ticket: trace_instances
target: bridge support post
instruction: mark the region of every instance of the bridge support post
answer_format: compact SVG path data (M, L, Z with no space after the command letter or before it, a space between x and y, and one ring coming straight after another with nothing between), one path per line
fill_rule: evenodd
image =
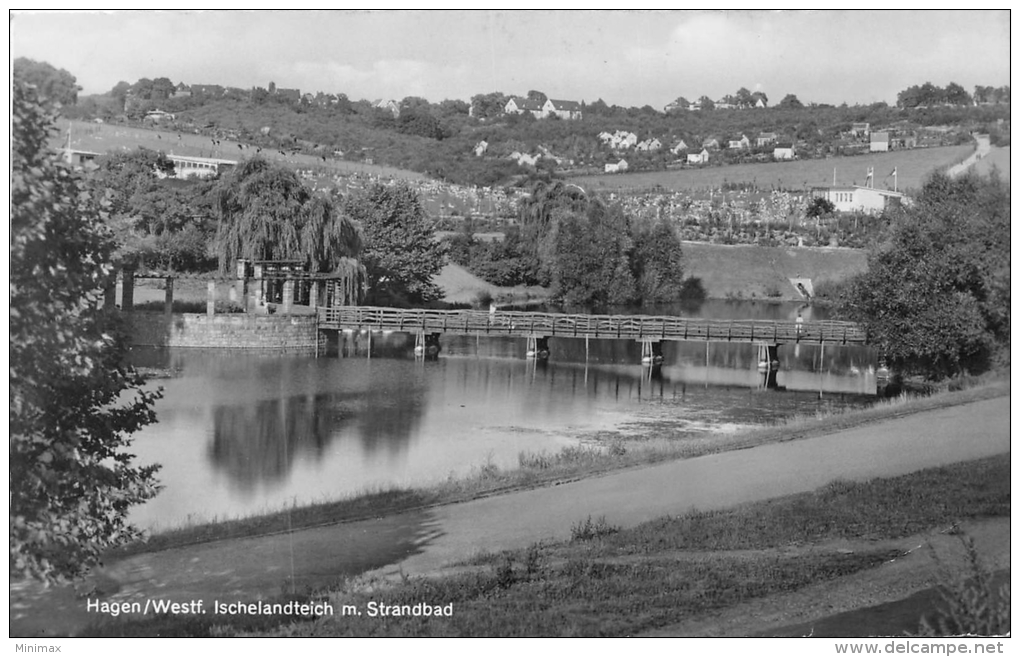
M662 344L660 340L642 339L641 342L642 347L641 362L644 365L657 365L663 363L662 348Z
M543 336L537 336L533 335L527 337L526 358L548 359L550 352L548 344L549 337Z
M122 296L121 307L122 311L129 312L133 310L134 274L135 270L134 266L125 265L123 269L122 292Z
M294 299L295 284L293 280L288 279L283 282L282 291L282 312L285 314L290 314Z
M165 300L164 311L166 315L172 314L173 310L174 288L174 278L169 276L165 280Z
M440 337L441 333L426 333L420 330L416 335L416 340L414 350L415 357L436 358L441 350Z
M774 389L778 388L777 375L779 368L778 350L780 345L772 344L760 343L758 347L758 370L762 377L762 387L769 389Z

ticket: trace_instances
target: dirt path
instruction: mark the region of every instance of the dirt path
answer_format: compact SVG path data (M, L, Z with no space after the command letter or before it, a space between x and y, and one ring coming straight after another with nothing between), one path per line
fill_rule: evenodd
M949 168L948 174L952 179L963 174L972 166L981 159L988 155L991 149L990 140L989 135L976 135L975 138L977 145L975 152L962 162Z
M589 516L605 516L610 523L630 527L651 519L696 508L711 509L815 489L837 478L862 479L886 476L1009 452L1009 397L999 398L916 414L828 435L634 469L552 487L509 494L390 518L303 530L280 536L230 540L129 557L98 570L87 585L97 589L83 596L68 588L44 590L30 585L11 586L11 634L19 637L69 634L90 623L110 620L86 609L86 598L145 604L146 600L203 601L208 610L214 600L256 599L329 584L340 577L362 573L385 576L431 573L480 552L525 547L537 541L569 538L571 525Z

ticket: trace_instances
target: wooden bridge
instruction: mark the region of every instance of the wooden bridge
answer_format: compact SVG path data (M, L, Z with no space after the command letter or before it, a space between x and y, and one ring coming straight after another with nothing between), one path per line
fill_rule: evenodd
M496 335L546 339L550 337L602 339L626 339L644 342L675 341L713 341L754 343L774 345L797 343L850 346L867 344L866 332L855 323L830 321L806 322L759 320L713 320L665 316L564 314L518 311L436 310L343 306L318 309L319 329L331 330L399 331L434 336L444 333L464 335Z

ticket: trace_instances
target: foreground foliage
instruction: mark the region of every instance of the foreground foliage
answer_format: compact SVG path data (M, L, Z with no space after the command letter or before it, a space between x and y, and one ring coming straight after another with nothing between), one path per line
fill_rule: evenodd
M159 393L143 390L141 378L121 363L127 345L118 336L115 316L98 305L102 290L113 281L111 258L115 246L98 206L46 147L52 119L36 99L35 90L16 79L12 89L10 363L10 566L12 578L31 576L48 580L74 578L96 563L102 550L137 539L139 532L125 522L128 508L156 495L155 466L136 467L126 450L132 433L155 420L153 404Z
M838 304L840 314L845 318L862 323L893 369L908 373L917 373L936 380L963 373L978 373L988 369L998 354L1008 354L1010 321L1010 189L997 177L985 178L969 175L955 180L937 173L928 181L914 205L895 218L888 239L870 255L868 271L850 280Z

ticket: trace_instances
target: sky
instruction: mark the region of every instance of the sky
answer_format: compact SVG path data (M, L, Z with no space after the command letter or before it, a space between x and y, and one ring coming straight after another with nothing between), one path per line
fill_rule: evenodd
M318 11L147 11L12 13L10 23L11 55L47 62L74 74L84 94L108 92L117 82L168 76L173 82L216 84L246 88L270 84L310 92L346 93L350 99L396 99L419 95L433 102L495 91L522 95L536 89L553 98L591 102L600 98L612 105L661 107L682 95L692 101L704 95L717 99L742 87L765 92L773 105L790 93L804 102L864 104L879 101L894 103L899 90L929 81L941 87L955 81L971 92L976 84L998 86L1010 83L1010 18L1008 10L940 11L817 10L623 11L587 10L473 11Z

